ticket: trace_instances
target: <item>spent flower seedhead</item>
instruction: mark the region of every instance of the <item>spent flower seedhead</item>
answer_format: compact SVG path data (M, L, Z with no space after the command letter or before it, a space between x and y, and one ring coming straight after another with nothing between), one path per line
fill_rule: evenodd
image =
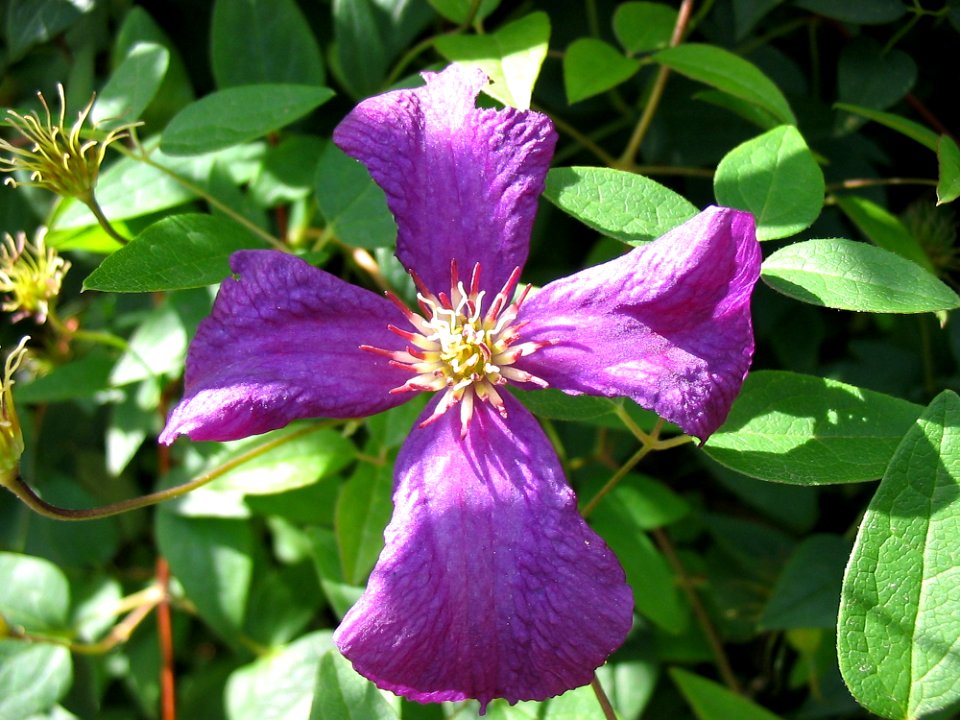
M0 383L0 485L7 486L15 479L24 447L21 428L12 396L13 376L20 365L26 353L26 344L30 337L24 337L6 359L2 383Z
M69 262L58 255L56 250L45 246L44 237L47 229L41 227L34 242L30 243L22 231L13 236L6 234L0 248L0 293L5 293L2 310L15 313L12 319L15 322L32 315L39 324L45 322L51 304L59 294L63 278L71 266Z
M58 84L57 88L60 101L59 114L53 114L43 94L37 93L45 112L44 119L36 111L23 115L9 108L3 123L12 128L26 141L28 146L20 147L0 138L0 148L10 156L0 156L0 171L11 172L22 170L30 174L28 182L8 177L4 182L14 187L20 185L42 187L64 197L74 197L86 201L91 200L107 147L112 143L129 136L129 130L140 123L125 123L110 130L101 138L81 139L81 131L93 107L95 94L80 112L72 127L66 127L66 105L63 86Z

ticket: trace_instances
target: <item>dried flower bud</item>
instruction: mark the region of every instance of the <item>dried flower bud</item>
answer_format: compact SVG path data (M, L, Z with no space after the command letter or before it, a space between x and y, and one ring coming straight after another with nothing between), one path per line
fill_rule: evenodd
M0 385L0 485L7 486L15 479L18 472L20 458L24 450L24 446L21 428L12 396L13 376L20 365L26 352L25 346L30 337L24 337L17 346L8 356L5 363L3 379Z
M36 112L23 115L8 109L4 124L13 128L32 146L20 147L0 138L0 150L12 154L8 157L0 157L0 171L11 172L22 170L29 172L29 182L7 177L6 183L16 188L20 184L45 188L64 197L75 197L87 202L92 196L106 149L111 143L129 136L128 130L140 123L129 123L113 128L101 138L81 139L81 131L94 103L95 95L78 115L76 122L68 129L65 124L66 104L62 85L57 84L61 110L55 118L42 94L37 93L45 112L45 120Z
M70 262L59 256L55 249L46 247L44 241L46 229L42 228L38 231L34 244L27 241L25 233L19 231L15 237L6 234L0 248L0 293L6 293L1 307L5 311L15 313L12 320L16 322L31 315L39 323L44 323L51 304L59 294L63 278L70 267Z

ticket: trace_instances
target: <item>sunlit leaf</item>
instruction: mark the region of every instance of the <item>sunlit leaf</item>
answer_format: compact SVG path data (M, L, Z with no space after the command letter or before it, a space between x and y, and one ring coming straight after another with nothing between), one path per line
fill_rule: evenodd
M763 281L780 292L803 302L839 309L884 313L908 313L933 312L960 307L960 298L950 287L915 263L887 250L864 243L835 238L811 240L792 244L775 252L762 263Z
M770 481L807 485L858 482L877 479L882 475L902 436L920 414L922 407L901 399L824 378L781 371L758 371L750 374L724 425L702 447L715 460L744 474Z
M785 125L773 129L732 149L719 163L714 179L714 189L719 204L752 212L756 220L758 240L768 240L791 236L810 226L818 217L823 206L825 185L822 172L799 131L793 126Z
M853 695L871 712L890 719L916 718L948 707L960 698L960 687L955 680L960 674L960 618L956 599L960 596L960 564L956 561L960 534L960 397L948 390L938 395L903 437L864 516L844 578L838 626L838 646L841 672Z
M567 48L563 61L564 83L568 102L572 104L606 91L626 81L639 70L640 64L638 60L625 57L612 46L602 41L591 38L582 38L577 40Z

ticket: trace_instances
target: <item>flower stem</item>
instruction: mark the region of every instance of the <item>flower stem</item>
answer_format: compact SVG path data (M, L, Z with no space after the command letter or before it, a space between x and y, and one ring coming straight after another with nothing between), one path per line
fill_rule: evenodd
M645 444L629 459L617 471L607 482L590 500L581 510L581 515L585 518L591 514L599 503L642 459L654 449L652 445Z
M590 683L606 720L617 720L616 713L597 676L595 673Z
M658 71L649 97L639 120L625 150L615 165L628 170L633 167L642 142L651 124L665 88L670 69L662 65ZM677 19L670 42L670 47L675 47L681 42L691 15L693 0L682 0Z
M71 509L58 507L42 499L18 475L5 486L30 508L39 514L52 519L66 521L83 521L100 519L154 505L161 502L179 497L205 485L232 470L274 448L330 425L332 423L317 423L276 439L264 443L183 484L135 498L120 501L96 508L84 509Z
M721 677L727 687L738 694L742 693L742 688L731 667L723 647L723 644L701 600L693 583L669 538L662 528L654 528L651 533L658 546L666 558L679 582L681 588L687 596L695 616L703 631L714 658L714 662Z
M162 600L157 607L157 626L158 640L161 652L161 670L160 674L161 694L161 714L162 720L176 720L176 703L173 642L172 631L172 620L169 599L169 588L170 572L169 565L165 558L161 556L156 559L156 571L157 579L163 591Z
M121 245L125 245L129 243L129 239L121 235L117 232L103 212L92 191L90 191L88 196L79 198L88 208L95 217L103 230L113 239Z

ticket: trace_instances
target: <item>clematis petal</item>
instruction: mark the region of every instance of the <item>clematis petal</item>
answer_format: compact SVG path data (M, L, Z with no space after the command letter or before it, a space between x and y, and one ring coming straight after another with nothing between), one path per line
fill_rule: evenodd
M415 428L397 458L393 517L385 533L386 544L364 594L344 618L333 639L356 669L381 687L423 703L477 698L482 710L491 699L541 700L590 682L594 670L624 641L632 622L632 595L616 557L578 514L573 491L566 482L553 449L535 420L516 400L504 392L507 419L501 418L488 403L478 403L466 437L461 440L458 414L448 412L432 425ZM421 418L429 417L438 399L434 399Z
M433 293L450 289L450 260L456 260L461 274L468 277L475 263L482 264L481 286L491 298L503 285L512 271L526 261L532 223L557 138L550 119L539 113L508 108L501 110L475 108L475 97L487 80L481 71L453 65L440 73L423 73L427 85L415 89L394 91L362 101L341 123L333 134L336 145L366 165L374 179L384 190L398 225L397 255L404 266L415 271Z
M231 256L231 267L240 277L224 280L210 316L201 323L187 356L184 397L170 415L159 441L168 444L182 433L194 440L232 440L282 427L293 420L305 417L357 417L375 413L403 402L408 396L389 395L389 390L409 379L409 373L388 366L388 360L358 348L362 344L402 350L402 341L387 329L387 323L403 324L403 317L390 301L349 284L290 255L275 251L240 251Z
M704 441L723 422L749 368L754 348L749 299L759 275L761 257L752 214L713 206L653 242L612 261L549 284L525 303L517 320L527 323L522 340L555 343L517 361L516 367L546 381L552 387L571 393L629 397Z

